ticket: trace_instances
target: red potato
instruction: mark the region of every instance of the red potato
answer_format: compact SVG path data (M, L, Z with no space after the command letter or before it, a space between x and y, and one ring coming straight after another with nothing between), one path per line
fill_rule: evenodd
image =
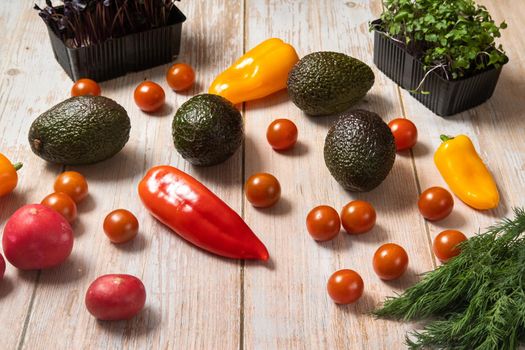
M26 270L51 268L60 264L66 260L71 253L73 246L73 232L71 226L64 217L54 210L40 204L24 205L19 209L10 217L5 226L2 241L5 257L12 265L20 269Z
M87 291L85 298L85 303L88 310L93 316L100 320L127 320L132 318L142 310L145 304L146 296L145 288L140 279L131 275L123 274L109 274L101 276L91 283Z
M2 255L0 253L0 281L2 280L6 269L6 266L5 261Z

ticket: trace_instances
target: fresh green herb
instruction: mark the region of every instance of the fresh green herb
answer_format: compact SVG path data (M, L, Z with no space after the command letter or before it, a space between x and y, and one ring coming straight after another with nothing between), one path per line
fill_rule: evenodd
M147 30L169 24L171 14L175 7L174 0L62 0L60 6L54 6L50 0L46 0L46 6L42 8L35 4L35 8L45 22L66 44L72 47L81 47L95 45L109 39Z
M411 349L432 348L459 349L516 349L525 339L525 210L516 208L514 220L504 219L498 224L488 229L486 233L477 235L461 244L461 254L447 263L426 274L422 281L407 289L402 295L387 299L382 307L373 313L379 317L407 320L424 319L432 319L422 332L413 332L407 339L407 343Z
M495 39L500 37L500 30L506 28L506 22L496 25L485 7L478 5L472 0L384 0L380 24L371 25L371 29L383 31L393 39L407 48L409 52L422 60L427 71L433 69L448 79L456 79L473 74L478 71L494 67L497 68L509 61L501 46L496 46Z

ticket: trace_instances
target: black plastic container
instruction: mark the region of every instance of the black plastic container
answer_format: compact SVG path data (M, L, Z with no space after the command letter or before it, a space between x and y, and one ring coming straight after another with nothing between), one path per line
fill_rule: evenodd
M81 78L89 78L99 82L122 76L129 72L138 71L170 62L179 54L180 48L182 25L186 18L178 8L173 6L167 26L161 27L108 40L100 44L87 47L75 48L68 47L48 26L49 36L54 54L56 59L71 79L75 81Z
M429 94L411 93L411 95L436 114L442 116L449 116L466 110L481 104L491 97L495 89L501 70L493 68L463 79L455 80L447 80L434 72L430 72L426 78L420 90L430 92ZM423 63L408 53L404 47L398 44L384 34L376 30L374 34L374 63L381 71L403 88L409 90L416 89L426 74ZM372 24L381 24L378 20Z

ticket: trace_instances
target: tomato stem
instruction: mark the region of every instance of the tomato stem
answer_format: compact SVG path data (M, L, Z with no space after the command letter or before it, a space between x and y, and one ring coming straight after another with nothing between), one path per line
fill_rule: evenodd
M442 134L441 136L440 134L440 137L441 141L445 142L451 140L455 138L447 135Z
M17 172L19 170L23 167L23 163L19 162L15 163L14 162L13 166Z

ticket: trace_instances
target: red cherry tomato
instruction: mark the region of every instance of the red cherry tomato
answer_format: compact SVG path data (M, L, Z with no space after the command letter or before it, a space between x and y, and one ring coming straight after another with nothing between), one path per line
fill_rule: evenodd
M439 187L431 187L423 192L420 197L418 203L419 210L423 217L430 221L434 221L441 220L447 217L453 210L454 202L452 195L448 191L443 188Z
M190 65L183 63L177 63L170 67L166 75L166 79L169 86L175 91L183 91L189 89L194 83L195 79L195 75L194 71Z
M289 149L293 147L297 141L298 135L298 130L295 124L291 121L287 119L275 119L268 127L266 136L269 143L273 149L278 150L285 150Z
M413 147L417 142L418 133L415 124L409 120L404 118L398 118L389 122L388 124L394 136L397 151L409 149Z
M460 254L460 249L456 246L460 243L468 239L462 232L455 230L445 230L438 234L434 240L433 245L433 249L434 253L438 259L442 262L446 262L452 258Z
M103 225L104 231L112 243L123 243L131 240L137 235L139 226L138 220L136 218L132 213L127 210L123 209L117 209L108 214L105 219Z
M329 206L323 205L313 208L308 214L306 220L307 229L312 238L318 241L326 241L335 238L340 231L341 223L339 215L335 209Z
M363 294L364 284L360 275L355 271L348 269L345 269L334 272L329 279L327 285L327 290L329 295L334 302L338 304L347 304L356 302Z
M71 96L81 96L86 95L99 96L101 93L101 89L99 85L94 81L90 79L80 79L76 81L71 90Z
M344 229L350 234L360 234L368 232L374 227L376 220L376 214L375 210L371 204L365 201L356 200L350 202L344 206L341 212L341 219Z
M399 245L392 243L388 243L379 247L375 253L373 259L373 267L377 275L384 280L391 280L396 279L403 275L407 269L408 265L408 256L405 250Z
M273 175L266 173L258 173L250 176L245 185L245 193L248 200L254 207L266 208L274 205L280 199L281 189L279 182Z
M77 215L77 207L75 202L66 194L62 192L56 192L47 196L42 200L41 204L54 210L61 214L70 224L76 219Z
M77 203L84 199L88 194L88 185L86 180L84 176L78 172L72 171L66 171L59 175L56 180L54 184L54 188L55 192L61 192L66 194Z
M165 101L165 94L163 88L159 85L151 81L145 81L138 85L134 92L134 98L135 102L140 109L145 112L154 112L160 109L164 105Z

